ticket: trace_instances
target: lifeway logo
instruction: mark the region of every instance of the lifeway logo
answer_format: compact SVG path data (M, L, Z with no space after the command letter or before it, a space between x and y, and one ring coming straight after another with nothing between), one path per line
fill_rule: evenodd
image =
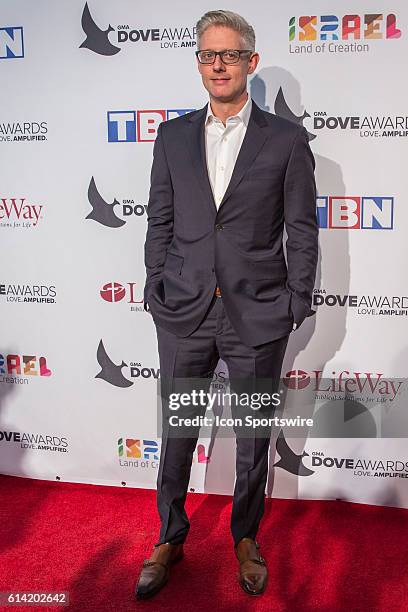
M326 399L332 397L337 394L351 396L355 399L361 399L362 394L382 402L395 400L403 385L403 381L395 379L388 379L383 377L383 373L361 372L352 372L348 370L344 370L339 372L333 371L332 378L323 377L323 370L313 370L309 372L299 369L286 372L283 382L288 389L301 391L307 388L311 385L310 389L319 394L315 398Z
M135 382L128 377L135 379L141 378L146 379L158 379L160 375L160 370L152 367L143 367L140 362L130 362L130 365L123 361L118 365L114 363L107 353L102 340L101 340L98 347L97 354L97 360L101 369L99 373L95 377L103 380L116 387L125 388L132 386ZM127 376L123 375L122 369L127 368L126 372Z
M68 452L68 442L66 437L53 436L46 434L12 431L4 431L0 431L0 443L17 443L22 448L26 450L30 449L33 450L41 450L59 452Z
M158 468L159 456L160 454L158 440L146 439L137 439L120 437L117 443L119 462L120 467ZM210 457L207 453L204 444L199 443L194 454L193 459L200 463L209 463Z
M357 315L372 316L408 316L408 296L361 295L335 294L323 288L321 289L314 289L313 300L313 305L317 307L325 306L330 307L351 308L356 309Z
M323 229L345 229L350 230L354 229L363 230L390 230L394 229L394 197L390 196L319 196L316 201L317 205L317 216L319 227Z
M52 374L51 370L47 367L47 362L44 356L39 357L31 355L22 355L12 354L4 355L0 354L0 382L15 384L28 384L29 380L35 377L50 377Z
M129 282L125 284L114 282L111 282L104 284L100 291L100 295L103 300L112 303L116 303L122 301L127 298L126 302L132 305L130 308L131 311L145 312L143 305L144 300L143 295L136 299L135 282ZM134 306L138 304L140 306Z
M332 15L313 15L293 17L289 18L289 53L301 54L348 53L369 52L371 42L394 40L401 38L401 31L397 25L397 16L393 13L386 14L372 13L363 15L353 14L347 14L342 16Z
M137 110L132 110L108 111L107 116L108 142L154 142L157 135L157 130L161 122L177 118L196 109L182 109Z
M41 122L18 122L20 121L11 123L0 122L0 142L16 142L39 141L43 141L47 140L48 128L47 122L43 121Z
M31 229L37 226L40 220L43 219L43 212L44 206L40 204L32 204L28 203L26 198L20 198L14 197L8 198L0 198L0 227L27 229Z
M23 27L20 26L16 27L4 27L0 28L0 59L9 59L24 58L24 44Z
M122 199L122 204L115 198L109 203L102 197L97 188L94 178L92 176L88 189L88 200L93 210L86 216L86 219L91 219L107 227L115 228L122 227L126 222L129 217L142 217L146 215L147 209L147 205L141 204L136 204L132 198ZM120 216L115 213L119 212Z
M33 303L37 303L56 304L56 289L54 285L43 285L9 284L0 283L0 298L5 298L6 302Z
M90 12L88 3L86 3L83 10L81 24L86 37L79 47L88 49L99 55L110 56L115 55L121 51L121 44L132 43L151 43L155 44L159 43L160 48L164 49L191 48L196 46L196 26L187 27L183 25L175 27L157 28L153 27L148 29L140 28L127 24L118 25L115 30L109 23L107 28L103 30L97 25Z

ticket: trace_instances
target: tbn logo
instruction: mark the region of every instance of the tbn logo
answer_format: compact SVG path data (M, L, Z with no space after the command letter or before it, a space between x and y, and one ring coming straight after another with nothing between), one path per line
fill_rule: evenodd
M319 196L317 199L317 215L319 227L326 229L342 229L393 230L393 219L394 197L388 197L330 196Z
M396 39L401 37L401 30L396 27L396 15L391 13L386 15L376 13L363 15L351 14L340 17L335 15L307 16L292 17L289 21L289 41L297 40L302 42L304 41L349 40L351 36L355 40Z
M24 50L23 27L5 27L0 29L0 59L7 59L24 58Z
M195 109L162 109L158 110L150 110L108 111L107 115L108 125L108 142L153 142L156 138L158 126L163 121L169 120L183 115L190 112Z

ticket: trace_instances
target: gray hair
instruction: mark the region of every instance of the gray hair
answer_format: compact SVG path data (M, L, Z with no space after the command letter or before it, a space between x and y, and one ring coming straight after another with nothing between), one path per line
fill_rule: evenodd
M221 26L228 27L238 32L242 38L246 49L253 51L255 51L255 33L253 28L243 17L236 13L226 10L217 10L205 13L199 20L196 25L197 33L197 41L199 46L200 39L205 30L211 26Z

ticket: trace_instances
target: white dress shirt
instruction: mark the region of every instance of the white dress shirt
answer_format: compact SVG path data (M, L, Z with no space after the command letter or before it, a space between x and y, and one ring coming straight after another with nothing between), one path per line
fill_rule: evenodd
M235 165L247 128L252 108L252 101L249 95L247 101L241 110L235 115L227 118L225 127L222 121L213 115L210 103L208 105L205 127L206 159L209 178L216 206L218 208L222 200L231 178Z

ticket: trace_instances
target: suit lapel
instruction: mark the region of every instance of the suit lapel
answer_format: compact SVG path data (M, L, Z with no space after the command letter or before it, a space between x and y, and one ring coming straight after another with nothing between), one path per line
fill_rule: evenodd
M218 212L217 211L208 174L206 158L205 137L205 120L207 112L207 105L190 117L189 131L187 137L193 167L195 172L200 186L214 213Z
M263 129L267 124L266 120L258 106L252 100L252 109L248 125L244 139L238 155L232 175L224 196L220 204L220 208L233 192L249 169L264 144L268 135L267 130ZM206 160L205 137L205 120L207 112L207 105L195 113L189 118L189 130L187 134L187 139L193 166L195 172L200 186L214 213L218 212L214 199L208 173Z

